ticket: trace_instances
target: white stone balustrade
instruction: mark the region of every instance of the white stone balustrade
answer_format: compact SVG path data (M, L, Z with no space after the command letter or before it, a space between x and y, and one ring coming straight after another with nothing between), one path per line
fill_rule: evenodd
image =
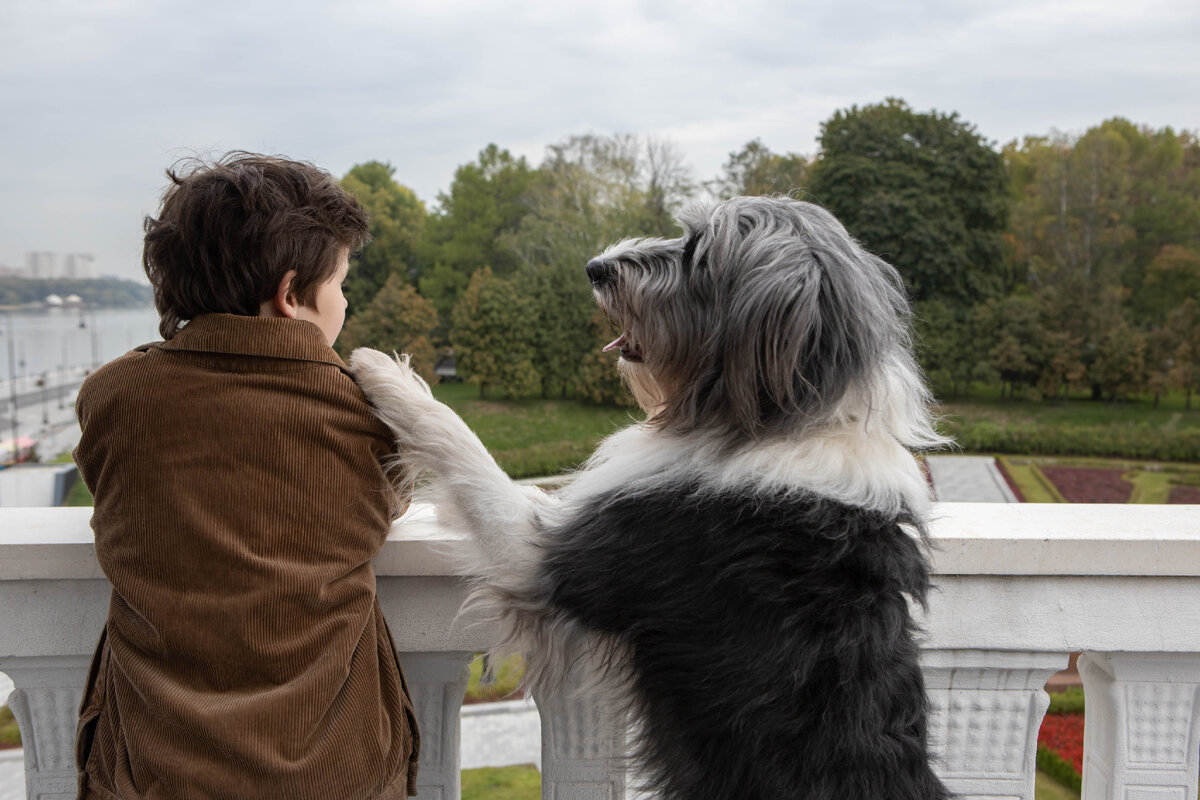
M1186 506L1124 506L939 504L933 534L936 584L924 622L923 663L933 711L930 729L941 776L965 800L1033 800L1035 735L1048 702L1042 686L1074 650L1086 652L1079 662L1088 702L1084 774L1084 800L1192 800L1197 797L1200 762L1200 509ZM89 659L108 608L109 587L97 566L86 509L0 509L0 669L16 686L10 701L23 735L28 798L41 800L75 797L74 734L77 709ZM469 655L488 646L494 631L457 616L466 585L453 554L464 542L425 513L399 524L375 563L379 594L414 694L423 731L420 798L458 798L458 716ZM558 800L617 800L628 795L617 757L624 747L624 733L598 701L582 694L539 698L543 737L543 797Z

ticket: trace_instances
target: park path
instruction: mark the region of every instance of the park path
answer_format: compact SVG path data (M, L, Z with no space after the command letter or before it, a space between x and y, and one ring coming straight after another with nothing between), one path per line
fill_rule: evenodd
M937 500L943 502L996 502L1009 503L1018 502L992 456L944 455L931 455L926 457Z

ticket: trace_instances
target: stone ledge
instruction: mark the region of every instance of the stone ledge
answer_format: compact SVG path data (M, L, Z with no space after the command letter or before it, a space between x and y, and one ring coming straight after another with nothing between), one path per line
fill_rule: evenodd
M932 530L934 573L946 575L1200 576L1200 513L1195 506L1009 504L935 503ZM104 578L97 564L89 525L90 508L19 508L0 510L0 580L75 580ZM379 577L467 576L464 556L470 546L464 535L441 528L430 506L418 505L397 522L374 565Z

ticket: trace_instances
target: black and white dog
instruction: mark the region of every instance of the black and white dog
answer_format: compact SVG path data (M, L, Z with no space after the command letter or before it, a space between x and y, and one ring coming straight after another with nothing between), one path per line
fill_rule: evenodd
M926 701L909 603L923 603L930 581L923 540L929 507L929 490L909 449L943 444L932 426L927 392L910 350L908 304L895 269L860 248L833 217L819 207L785 198L756 197L691 208L682 215L682 238L625 240L586 265L598 303L621 330L619 367L648 418L608 438L574 480L553 497L511 483L463 421L435 399L403 359L357 349L350 363L357 380L396 435L406 471L436 471L440 517L451 513L478 541L480 593L507 620L510 646L528 652L536 681L553 684L582 655L600 653L618 704L629 704L637 724L637 757L651 788L666 800L936 800L950 796L930 767L926 738Z

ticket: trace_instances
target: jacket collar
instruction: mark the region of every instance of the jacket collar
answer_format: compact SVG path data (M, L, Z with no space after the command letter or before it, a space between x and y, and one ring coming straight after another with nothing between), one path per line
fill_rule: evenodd
M157 349L278 358L331 364L345 370L345 364L325 340L321 329L307 321L282 318L256 317L227 314L207 314L198 316L191 320L170 340L149 345Z

